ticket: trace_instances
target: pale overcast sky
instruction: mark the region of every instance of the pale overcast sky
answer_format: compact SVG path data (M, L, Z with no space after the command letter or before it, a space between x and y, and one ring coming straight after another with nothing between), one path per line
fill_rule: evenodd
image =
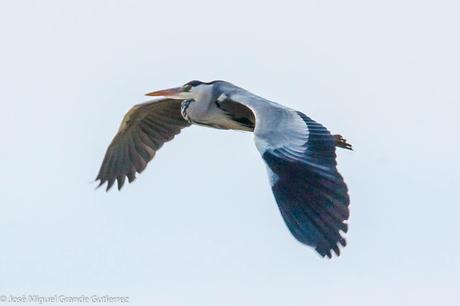
M459 104L460 100L460 5L458 1L361 0L337 1L13 1L0 1L0 82L2 113L0 128L2 140L1 160L0 269L0 294L93 295L130 296L130 305L193 306L360 305L455 305L458 301L460 242L458 235L460 152ZM348 245L341 256L332 260L322 259L313 250L296 242L285 227L269 187L264 165L249 134L192 127L164 146L138 180L120 192L95 191L93 182L104 153L123 116L132 105L146 100L143 93L182 84L192 79L230 81L260 95L304 112L336 133L342 133L354 146L355 152L338 151L339 168L349 186L352 204Z

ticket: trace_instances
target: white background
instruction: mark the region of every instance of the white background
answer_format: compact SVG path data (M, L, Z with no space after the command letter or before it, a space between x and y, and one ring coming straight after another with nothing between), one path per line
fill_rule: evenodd
M0 1L0 87L1 101L0 200L0 294L46 294L130 296L130 305L185 305L189 306L280 305L456 305L460 269L459 208L459 162L460 6L457 1L238 1L5 1ZM343 134L354 146L355 152L338 151L339 168L348 183L352 202L348 244L341 257L330 260L320 258L313 250L296 242L285 227L272 196L264 165L249 134L192 127L164 146L140 178L121 192L94 191L94 180L104 153L123 116L131 106L146 99L144 92L181 85L192 79L206 80L225 79L260 95L299 110L327 126L333 132Z

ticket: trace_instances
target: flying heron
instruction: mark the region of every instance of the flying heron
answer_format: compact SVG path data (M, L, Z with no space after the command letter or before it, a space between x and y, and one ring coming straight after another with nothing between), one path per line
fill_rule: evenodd
M351 149L351 145L339 135L333 135L323 126L302 113L255 95L244 89L225 81L202 82L193 80L180 87L152 92L146 95L162 98L135 105L125 116L117 133L108 148L96 179L100 181L99 187L106 182L108 191L117 180L118 189L122 188L127 177L130 184L135 178L136 173L141 173L163 144L171 140L184 128L194 124L220 129L240 130L254 133L256 146L266 164L273 193L284 220L293 236L299 241L314 248L322 256L332 257L331 250L338 256L340 252L339 245L346 246L346 241L342 235L348 230L349 204L348 189L337 169L335 147Z

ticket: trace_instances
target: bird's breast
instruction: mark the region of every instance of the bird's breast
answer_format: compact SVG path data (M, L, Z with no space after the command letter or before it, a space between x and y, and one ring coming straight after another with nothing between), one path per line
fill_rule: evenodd
M190 100L186 100L182 101L181 106L181 114L184 119L191 123L192 123L192 121L189 116L188 114L188 110L190 106L193 102L193 100L189 99Z
M210 111L206 108L200 103L192 99L184 100L181 104L181 114L183 118L189 122L194 124L213 127L218 128L213 123L209 121L209 117Z

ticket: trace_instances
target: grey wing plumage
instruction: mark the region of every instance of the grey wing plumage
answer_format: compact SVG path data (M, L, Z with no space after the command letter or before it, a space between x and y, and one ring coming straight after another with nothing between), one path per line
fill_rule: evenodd
M100 180L99 187L107 181L107 190L110 189L116 180L118 185L118 189L121 189L127 176L129 183L135 179L136 172L141 173L145 168L147 164L154 156L164 143L173 139L175 135L179 134L181 129L191 124L184 120L180 112L181 104L181 100L164 99L144 103L132 107L124 117L119 129L107 150L98 174L96 180Z
M235 93L229 96L227 100L240 103L248 107L254 112L256 121L254 133L256 145L267 166L274 195L282 215L290 231L296 239L303 243L314 247L321 256L331 257L331 250L340 255L339 244L345 246L346 242L341 233L347 232L348 228L346 221L349 217L349 199L347 187L342 177L337 170L335 157L336 136L331 135L327 129L302 113L252 95Z

